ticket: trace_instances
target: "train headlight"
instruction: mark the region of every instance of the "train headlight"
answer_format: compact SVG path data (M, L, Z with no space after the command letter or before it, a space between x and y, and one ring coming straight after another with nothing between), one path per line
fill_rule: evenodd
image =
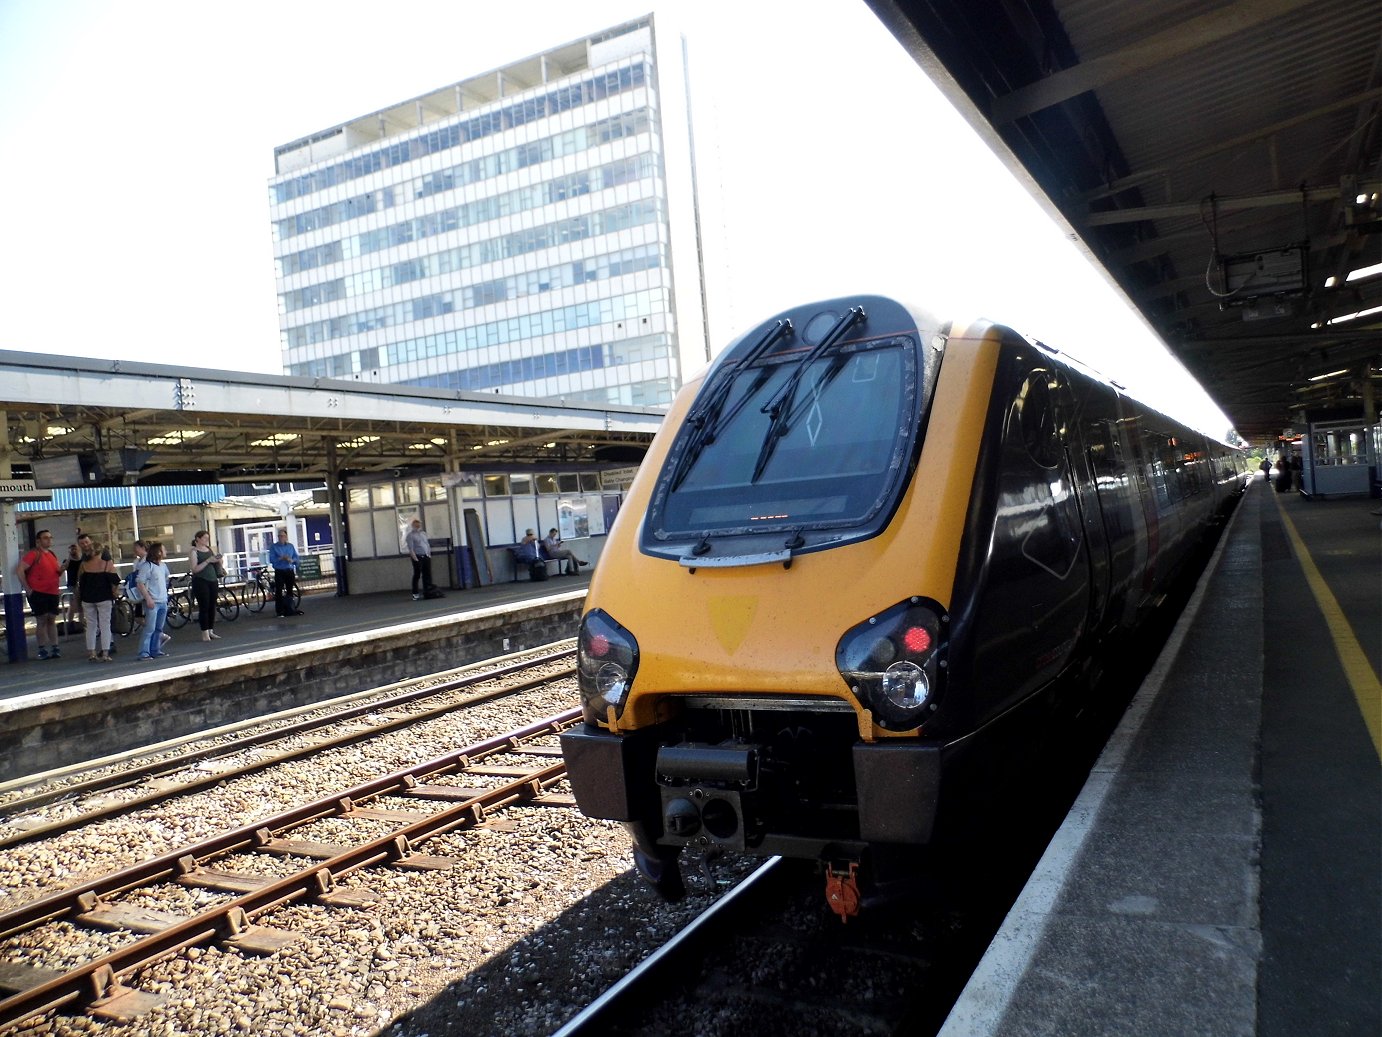
M885 699L900 710L912 710L924 705L929 697L930 683L924 670L915 663L904 661L892 665L883 673L881 692Z
M578 678L584 718L589 723L606 721L608 707L613 706L617 715L621 714L638 667L639 655L638 645L632 634L601 610L595 609L583 616L578 636Z
M871 710L880 725L891 730L906 730L920 726L934 710L939 678L944 668L944 611L937 603L915 597L897 604L851 629L841 638L836 651L836 666L854 694Z

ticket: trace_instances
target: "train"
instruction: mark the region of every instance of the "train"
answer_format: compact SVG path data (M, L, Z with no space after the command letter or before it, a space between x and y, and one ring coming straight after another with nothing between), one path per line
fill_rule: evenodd
M632 483L592 578L576 641L582 721L561 736L571 787L583 814L625 824L638 872L669 901L684 896L681 854L779 855L822 862L830 906L845 917L856 912L870 857L887 848L927 847L946 804L962 801L975 749L1055 688L1087 688L1102 659L1123 651L1251 479L1240 450L1153 410L1081 363L998 322L942 323L923 310L883 296L863 295L793 306L742 334L676 396Z

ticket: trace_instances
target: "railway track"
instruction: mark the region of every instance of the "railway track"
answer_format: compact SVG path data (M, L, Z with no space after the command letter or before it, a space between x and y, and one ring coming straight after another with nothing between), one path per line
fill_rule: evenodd
M97 878L78 883L0 913L0 943L9 949L9 960L0 963L0 1026L7 1026L46 1012L86 1010L100 1018L128 1021L153 1009L167 996L142 990L129 979L154 963L190 948L216 943L249 954L273 954L294 942L294 933L267 925L264 918L279 908L304 901L339 910L368 906L368 894L341 888L341 880L367 868L451 869L455 859L419 853L419 845L438 835L481 825L495 812L516 803L571 809L571 797L551 791L566 777L555 735L579 720L579 710L572 710L357 785ZM28 950L45 944L37 930L48 928L58 943L69 943L72 928L111 929L130 936L108 951L61 970L35 966L13 953L21 935ZM138 895L168 883L216 894L216 902L193 914L178 917L143 906ZM220 865L233 855L267 856L294 863L285 873L267 877L261 868L234 870ZM304 836L304 829L329 818L360 826L357 836L326 841Z
M559 1030L555 1037L647 1037L673 1032L712 1037L751 1033L765 1037L811 1034L852 1037L935 1033L987 941L994 921L977 911L973 888L943 902L927 884L844 924L823 907L821 875L807 862L770 859Z
M0 783L0 849L44 837L316 753L374 737L481 703L523 692L574 673L574 649L568 641L502 663L464 667L293 710L166 743L142 752ZM59 802L71 805L64 817L36 817L36 813Z

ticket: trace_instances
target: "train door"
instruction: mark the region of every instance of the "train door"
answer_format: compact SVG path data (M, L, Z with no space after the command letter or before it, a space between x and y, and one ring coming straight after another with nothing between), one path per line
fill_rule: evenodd
M1099 440L1103 424L1082 414L1072 425L1067 447L1073 487L1081 515L1087 547L1086 551L1089 570L1089 612L1091 628L1097 629L1101 622L1108 598L1111 559L1106 522L1097 489L1098 467L1104 444Z
M1105 590L1104 607L1095 619L1101 622L1106 618L1116 620L1121 617L1137 565L1137 527L1133 507L1133 481L1123 443L1118 434L1116 417L1092 416L1084 425L1083 445L1094 488L1094 499L1102 532L1102 542L1105 553Z
M1131 401L1119 396L1120 417L1114 431L1122 459L1128 498L1128 512L1132 526L1130 564L1123 604L1122 626L1133 626L1137 612L1149 597L1155 580L1157 556L1160 543L1159 510L1155 499L1153 458L1146 448L1142 414L1124 411Z
M1090 592L1085 531L1071 471L1070 445L1073 396L1065 371L1041 357L1015 350L997 390L1004 412L998 447L993 457L995 502L984 586L978 604L973 631L976 671L984 673L993 697L986 705L996 712L1034 692L1059 674L1076 650L1089 620Z

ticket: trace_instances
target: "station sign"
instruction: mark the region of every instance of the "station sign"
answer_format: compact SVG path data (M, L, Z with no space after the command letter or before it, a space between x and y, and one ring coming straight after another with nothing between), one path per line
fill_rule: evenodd
M0 479L0 499L9 500L51 500L52 496L51 491L47 489L39 489L33 480L6 480Z

